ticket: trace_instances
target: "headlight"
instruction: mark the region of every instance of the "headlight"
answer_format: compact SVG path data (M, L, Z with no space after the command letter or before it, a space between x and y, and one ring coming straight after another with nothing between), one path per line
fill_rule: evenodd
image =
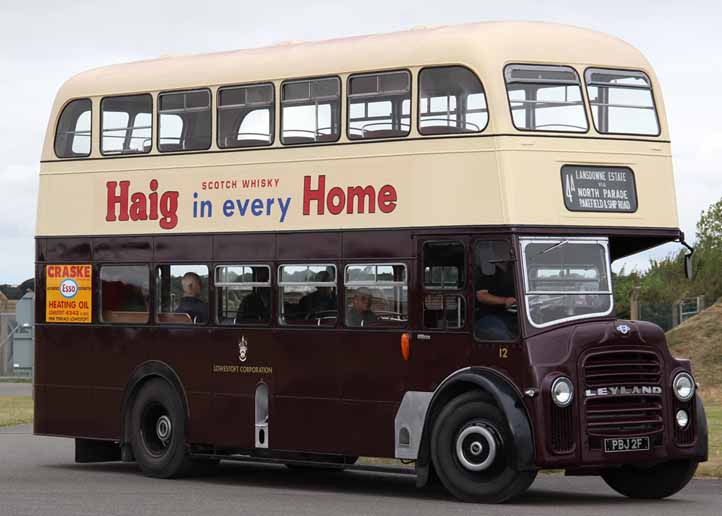
M676 374L672 385L674 393L678 400L687 402L693 397L695 390L695 384L692 376L684 372Z
M560 407L565 407L569 406L573 398L573 386L571 380L565 377L559 377L552 383L551 394L552 399L555 404Z

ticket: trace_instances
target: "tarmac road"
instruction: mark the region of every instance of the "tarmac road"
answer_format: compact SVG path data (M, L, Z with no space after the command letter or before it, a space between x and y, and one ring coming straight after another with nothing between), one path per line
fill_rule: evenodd
M0 516L165 515L179 516L195 514L204 516L257 515L393 515L436 516L447 514L558 516L569 515L593 516L624 515L684 516L701 515L720 515L722 502L722 480L696 480L680 493L667 500L650 502L626 499L610 489L596 477L570 478L554 475L540 475L526 495L512 503L493 506L466 504L454 501L441 490L416 490L412 476L369 472L309 473L288 470L284 467L224 462L213 476L179 480L160 480L143 477L135 464L115 463L80 465L73 462L73 440L32 436L30 424L0 429Z
M14 383L0 382L0 397L32 397L32 384L28 383Z

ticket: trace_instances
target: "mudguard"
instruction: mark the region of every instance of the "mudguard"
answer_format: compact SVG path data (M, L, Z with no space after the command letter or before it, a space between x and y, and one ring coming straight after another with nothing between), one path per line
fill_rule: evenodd
M428 482L430 474L430 441L434 416L438 414L444 404L457 395L459 388L469 384L488 394L501 409L508 423L513 438L514 460L516 468L521 471L536 469L532 427L520 393L506 377L494 370L482 367L472 367L457 371L445 379L435 390L426 413L419 452L416 464L417 484L420 488Z
M706 462L708 459L708 425L705 411L701 397L697 394L696 399L696 426L698 434L697 443L695 447L695 458L701 462Z

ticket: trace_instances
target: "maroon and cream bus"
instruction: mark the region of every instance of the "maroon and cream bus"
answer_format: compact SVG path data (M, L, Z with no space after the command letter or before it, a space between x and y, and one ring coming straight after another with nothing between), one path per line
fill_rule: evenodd
M614 309L611 262L664 243L684 240L678 225L669 134L660 89L651 66L637 50L614 37L573 27L535 23L484 23L195 56L170 57L91 70L70 79L56 96L42 157L36 242L37 324L35 434L75 438L77 462L135 460L146 475L172 478L222 460L261 460L301 467L346 468L365 456L413 461L419 486L438 481L462 501L502 502L523 492L543 468L564 469L570 475L600 475L612 488L630 497L661 498L683 489L707 454L707 423L688 361L671 356L661 329L650 323L617 319Z

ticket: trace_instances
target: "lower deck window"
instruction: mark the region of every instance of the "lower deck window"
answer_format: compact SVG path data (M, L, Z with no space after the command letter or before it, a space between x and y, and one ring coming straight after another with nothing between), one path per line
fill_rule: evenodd
M143 324L149 322L150 302L150 290L149 267L144 265L122 265L118 266L101 266L100 272L101 294L101 310L100 317L102 322L112 323Z
M404 326L408 320L408 291L406 271L406 266L402 264L355 264L346 266L345 273L345 321L347 327L377 327Z
M267 324L271 318L271 301L270 268L265 265L225 265L216 267L216 290L218 298L218 323L224 325L253 324Z
M156 321L163 324L204 324L208 322L208 268L204 265L161 265L156 268Z
M335 265L324 264L320 265L307 265L282 265L279 269L280 315L280 323L286 325L291 324L300 325L335 326L338 313L338 307L336 283L336 269Z

